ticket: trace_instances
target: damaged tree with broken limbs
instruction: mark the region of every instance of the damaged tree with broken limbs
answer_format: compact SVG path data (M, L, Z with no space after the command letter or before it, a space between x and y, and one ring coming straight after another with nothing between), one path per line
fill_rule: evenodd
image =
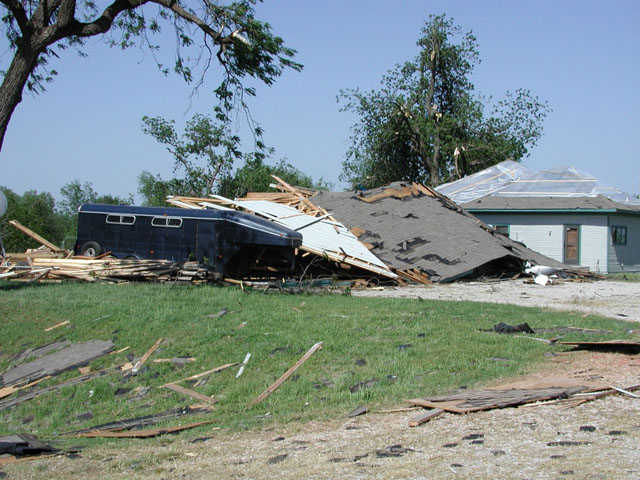
M380 89L365 92L357 88L341 91L337 101L342 101L342 110L356 113L359 119L352 128L351 145L346 154L341 179L349 182L353 188L371 189L396 181L412 181L434 186L463 177L505 160L521 160L542 136L544 118L550 110L548 104L524 89L506 93L504 99L494 102L476 93L471 78L474 67L480 62L477 39L470 31L466 33L447 16L429 16L416 43L420 51L414 59L397 65L382 78Z
M254 89L243 86L245 77L253 77L269 85L287 68L300 71L302 65L294 61L295 50L285 46L283 39L273 34L269 24L255 19L253 7L258 0L245 0L233 2L204 1L186 2L166 0L115 0L109 4L102 2L66 0L0 0L3 28L13 54L12 60L4 73L0 91L0 149L12 115L21 101L24 92L42 93L58 73L49 62L73 49L85 56L84 48L88 39L96 37L113 47L124 49L138 47L147 49L163 74L167 74L172 70L196 88L203 84L206 73L212 65L219 64L222 80L214 90L220 102L215 108L215 119L225 125L231 122L230 112L238 108L246 108L245 97L255 95ZM154 42L165 29L174 29L177 44L172 69L162 62L156 55L160 48ZM255 134L259 138L262 131L256 126Z

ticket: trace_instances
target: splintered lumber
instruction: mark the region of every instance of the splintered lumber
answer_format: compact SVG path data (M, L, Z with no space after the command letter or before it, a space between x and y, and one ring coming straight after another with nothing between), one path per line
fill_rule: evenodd
M71 322L67 320L62 322L61 322L45 329L44 328L44 332L48 332L53 330L59 327L66 325L70 323Z
M88 428L64 432L60 435L70 436L94 432L104 432L109 431L113 432L126 430L139 429L188 415L204 413L209 413L213 409L208 405L193 405L195 406L180 407L153 414L130 418L117 420L112 422L93 426Z
M122 432L112 431L100 431L77 434L78 437L95 438L148 438L166 434L174 433L204 425L213 423L215 420L208 420L184 425L146 430L126 431Z
M164 339L163 338L159 338L156 342L143 356L134 366L132 370L132 374L137 374L140 369L148 359L155 351L160 345Z
M264 400L270 395L283 383L309 358L318 350L322 348L324 342L319 342L314 345L286 372L248 405L249 408L259 403Z
M317 206L311 202L301 193L296 189L280 178L275 175L271 176L285 189L294 194L298 196L299 200L310 210L308 212L305 208L301 209L310 215L315 215L319 213L324 214L328 216L330 220L335 221L335 219L329 215L327 211Z
M70 386L85 382L108 374L112 370L120 369L122 365L111 367L75 377L67 381L57 384L24 393L16 397L0 401L0 411L22 403L44 394ZM43 378L39 380L44 380L47 378Z
M444 410L436 408L430 410L425 413L421 413L410 418L408 422L409 427L415 427L427 422L436 417L444 413Z
M35 385L51 377L47 376L36 380L30 383L20 386L11 386L0 388L0 399L4 398L11 395L16 392L30 387Z
M22 225L16 220L10 220L9 223L16 228L42 245L48 248L55 253L68 252L64 249L61 249L52 243L47 240L26 227Z
M193 375L173 383L198 379L200 378L223 370L240 364L240 362L236 362L234 363L226 364L206 371Z
M201 394L193 390L182 387L174 383L169 383L162 386L173 391L193 398L202 401L206 403L212 404L217 402L217 399Z

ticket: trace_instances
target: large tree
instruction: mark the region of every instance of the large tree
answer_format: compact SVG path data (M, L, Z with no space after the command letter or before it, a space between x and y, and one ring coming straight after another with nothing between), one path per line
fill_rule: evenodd
M283 40L272 33L269 24L256 20L253 8L258 0L225 1L221 0L114 0L107 2L95 0L0 0L1 25L13 52L13 59L4 73L0 91L0 149L13 111L21 101L24 89L40 93L57 72L48 63L69 48L81 49L88 38L99 37L111 45L125 49L134 46L148 47L156 58L157 46L152 41L152 36L166 28L175 30L176 46L173 70L197 86L202 83L206 71L212 63L217 62L222 66L222 80L215 90L220 102L217 109L219 119L229 121L229 111L239 105L244 106L244 94L253 95L255 91L241 83L246 76L254 77L269 85L288 67L299 70L301 65L293 61L295 51L285 46ZM170 70L158 61L159 68L165 73Z
M212 193L220 178L229 173L235 160L242 156L240 149L240 137L232 132L230 126L225 122L217 121L206 115L196 114L186 125L182 134L175 131L175 122L158 117L143 117L143 131L152 136L160 143L164 145L174 158L174 174L181 173L183 186L181 190L183 195L201 197L207 196ZM262 141L257 140L258 148L263 149ZM260 134L260 129L256 127Z
M548 111L546 103L522 89L506 94L504 99L492 105L474 93L474 86L470 78L473 68L479 61L477 41L471 32L465 33L446 16L431 16L422 30L422 36L418 41L419 53L414 60L398 65L384 76L379 90L364 92L358 89L341 91L342 110L355 112L360 118L352 129L352 142L343 165L342 179L350 182L353 187L371 188L398 180L416 181L435 185L470 174L506 159L520 160L542 135L542 122Z

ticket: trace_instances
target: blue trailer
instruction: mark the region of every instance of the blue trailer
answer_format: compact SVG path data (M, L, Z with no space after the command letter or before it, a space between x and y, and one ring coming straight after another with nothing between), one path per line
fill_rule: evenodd
M295 248L302 244L302 235L294 231L257 216L231 210L196 210L177 208L151 207L95 204L84 204L79 207L77 239L74 250L77 255L95 257L107 252L118 258L153 259L166 259L180 263L195 261L207 266L217 275L239 278L248 274L259 265L270 265L273 270L293 270Z

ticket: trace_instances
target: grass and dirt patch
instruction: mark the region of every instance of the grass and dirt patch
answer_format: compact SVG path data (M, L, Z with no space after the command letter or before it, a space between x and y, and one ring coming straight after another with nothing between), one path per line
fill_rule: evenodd
M357 298L346 295L266 294L219 286L173 286L165 284L106 285L92 284L35 284L0 283L0 317L2 321L2 339L0 349L0 372L10 367L12 357L29 348L64 339L77 343L93 339L114 340L116 350L131 347L121 354L106 356L90 364L94 370L126 362L128 353L141 357L160 337L165 339L138 376L127 379L115 372L95 380L53 392L0 412L1 434L27 432L54 441L57 446L112 444L131 445L132 441L67 438L56 434L121 419L161 412L195 401L163 388L153 388L142 398L135 397L136 386L157 387L226 363L241 362L249 351L252 356L242 376L236 379L237 366L213 375L204 386L185 386L220 399L212 413L179 420L184 423L214 419L214 427L233 431L260 429L276 424L298 424L342 417L360 404L377 409L399 406L405 399L450 391L465 386L469 387L533 370L544 359L546 352L566 349L519 337L482 332L500 322L511 324L527 323L534 328L569 326L612 331L610 335L588 335L589 341L628 337L628 323L592 316L507 305L386 298ZM246 406L303 355L314 343L322 341L325 345L268 399L251 409ZM195 357L181 369L170 363L152 363L152 358ZM38 387L58 383L79 374L72 370L41 383ZM183 434L196 438L212 428L211 424ZM584 334L566 334L564 340L585 340ZM47 332L43 329L67 320L71 323ZM76 415L90 411L94 417L81 421ZM229 311L218 318L207 317L224 309ZM144 442L168 443L169 437ZM558 335L550 333L536 336L550 338ZM113 395L118 390L131 389L120 395Z

